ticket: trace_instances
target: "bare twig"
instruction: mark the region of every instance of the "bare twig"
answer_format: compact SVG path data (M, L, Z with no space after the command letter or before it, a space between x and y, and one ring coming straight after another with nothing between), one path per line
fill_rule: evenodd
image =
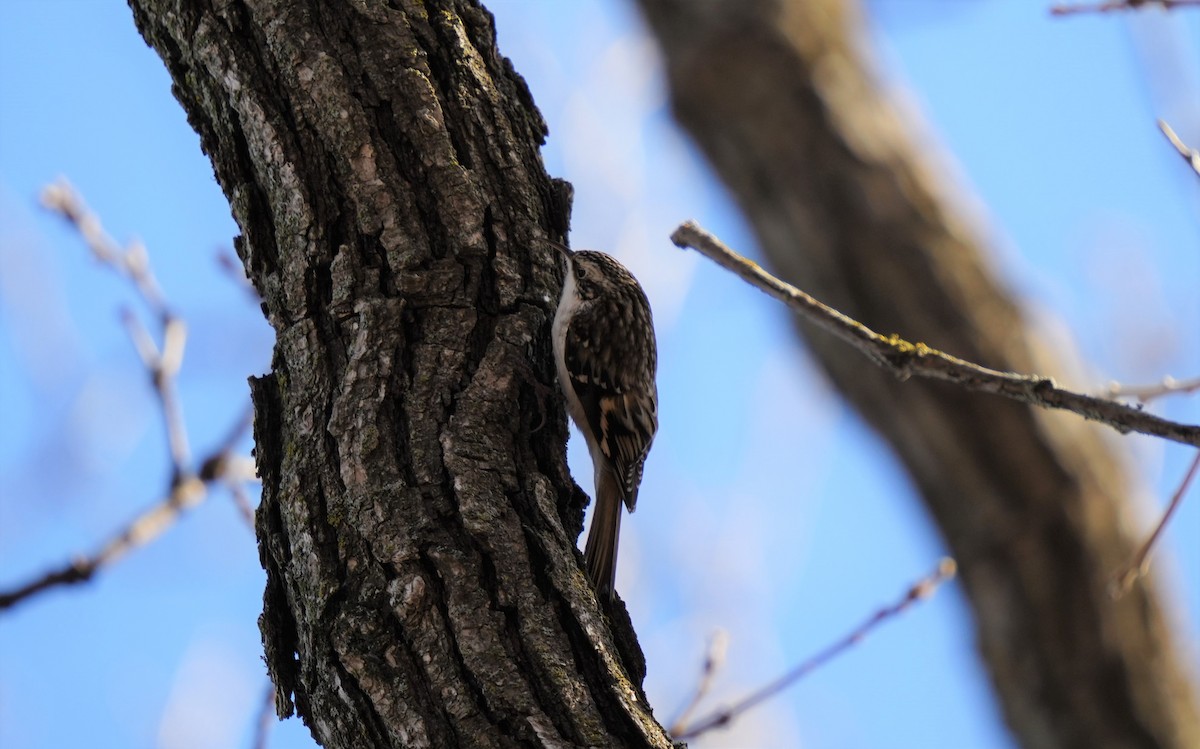
M11 591L0 593L0 610L6 609L27 598L48 588L84 582L90 579L99 568L118 560L131 550L156 538L186 509L202 501L206 493L206 486L193 477L175 483L166 498L142 514L90 556L77 558L63 566Z
M717 630L709 640L701 673L697 686L692 696L679 712L677 716L672 722L668 732L674 735L682 734L686 729L687 722L691 715L711 690L715 676L722 666L727 652L728 636L724 630Z
M843 339L902 380L914 376L956 383L968 390L995 394L1036 406L1066 410L1110 426L1122 433L1137 432L1189 445L1200 447L1200 426L1170 421L1118 402L1059 388L1051 377L996 371L955 357L920 343L913 343L894 335L885 337L770 274L759 266L734 252L690 220L677 228L670 238L677 246L694 248L749 283L778 299L819 327Z
M76 228L94 256L132 281L140 294L155 313L164 318L168 313L165 299L150 269L146 249L140 242L134 242L124 251L104 229L96 215L89 211L72 185L64 178L46 187L41 194L41 201L44 207L60 215Z
M229 483L227 487L241 516L253 533L255 526L255 511L246 492L242 483Z
M1128 11L1155 6L1168 10L1179 7L1195 7L1200 6L1200 0L1112 0L1114 1L1085 4L1065 4L1052 6L1050 10L1051 15L1061 16L1088 13L1102 13L1118 11Z
M953 559L945 558L939 562L937 569L910 587L903 597L894 604L881 609L844 637L797 666L781 677L732 705L719 709L693 727L676 728L672 730L673 738L680 741L689 740L705 732L724 725L748 710L780 692L863 640L866 636L883 623L901 614L918 601L928 598L943 583L953 578L956 573L956 565Z
M98 570L119 560L128 552L157 538L187 510L201 503L207 498L211 483L242 476L233 472L240 465L232 451L244 431L235 433L204 462L206 469L198 475L177 476L173 479L167 496L137 517L91 555L77 558L27 583L9 591L0 592L0 610L5 610L38 593L54 587L85 582L91 579Z
M1170 143L1196 173L1200 176L1200 150L1187 146L1164 120L1159 119L1157 122L1158 126Z
M138 353L151 378L151 383L160 401L166 437L174 471L181 476L190 470L190 450L182 411L175 389L175 379L182 364L187 335L185 322L168 312L163 315L163 345L161 351L150 334L131 311L125 310L122 315Z
M131 311L124 311L122 316L160 402L170 454L172 473L166 496L127 525L89 556L79 557L12 590L0 592L0 610L4 610L46 589L89 581L98 570L161 535L184 511L206 499L212 482L226 482L236 493L244 482L253 478L253 468L246 469L246 459L233 455L233 449L250 426L250 413L242 417L223 443L205 459L199 472L193 471L183 415L174 384L183 360L187 337L185 323L169 310L165 297L151 271L145 247L138 242L121 251L67 181L61 181L43 190L43 205L62 216L77 229L94 256L123 276L127 276L161 323L161 347ZM253 527L252 514L244 510L249 523Z
M1129 591L1136 581L1149 571L1151 554L1170 519L1180 504L1200 466L1200 452L1199 450L1154 530L1128 563L1116 574L1110 587L1110 592L1114 598L1119 598Z
M1169 395L1194 393L1200 390L1200 377L1182 380L1177 380L1170 376L1166 376L1160 383L1153 385L1127 386L1114 382L1110 384L1104 394L1110 398L1128 397L1136 399L1140 403L1145 404L1157 398Z
M44 206L67 220L79 233L95 257L118 273L130 279L145 302L155 314L161 326L162 344L161 349L131 311L125 310L122 315L138 353L151 378L156 393L161 403L167 440L172 461L173 474L181 482L190 472L190 455L181 407L175 393L174 380L182 364L187 337L186 324L171 312L161 289L151 270L148 253L143 243L134 241L123 251L105 230L98 217L92 213L72 186L63 178L43 190L41 197Z

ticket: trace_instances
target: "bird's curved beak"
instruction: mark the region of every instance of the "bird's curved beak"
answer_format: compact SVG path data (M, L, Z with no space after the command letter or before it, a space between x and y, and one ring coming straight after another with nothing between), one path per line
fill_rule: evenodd
M559 251L565 257L569 259L573 256L574 251L558 241L547 238L542 238L542 241Z

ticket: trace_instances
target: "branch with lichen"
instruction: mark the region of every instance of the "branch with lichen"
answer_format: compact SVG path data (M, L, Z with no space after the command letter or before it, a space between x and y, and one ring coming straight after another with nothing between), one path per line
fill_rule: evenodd
M818 327L844 340L901 380L917 377L951 382L971 391L994 394L1039 407L1065 410L1107 425L1122 433L1137 432L1200 448L1200 426L1174 422L1119 402L1060 388L1051 377L997 371L963 360L918 342L910 342L897 335L883 336L769 273L758 265L738 254L690 220L677 228L670 238L678 247L695 249L756 287L777 299Z

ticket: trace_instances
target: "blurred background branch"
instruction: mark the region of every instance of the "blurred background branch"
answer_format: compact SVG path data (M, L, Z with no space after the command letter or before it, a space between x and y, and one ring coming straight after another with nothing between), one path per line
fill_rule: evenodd
M693 4L661 0L641 0L641 6L664 52L673 114L700 146L747 216L775 274L871 329L904 331L905 337L1001 372L1059 372L1065 369L990 265L991 249L931 160L929 149L884 85L867 48L860 4L830 0L796 3L732 0ZM1184 749L1200 745L1200 707L1152 574L1118 601L1108 595L1112 573L1134 555L1137 543L1124 526L1130 483L1113 444L1088 426L1036 407L970 393L952 383L914 380L903 383L881 368L863 367L860 353L802 317L796 327L832 384L889 445L910 475L955 560L974 615L975 635L1009 727L1024 747Z
M96 259L115 272L130 279L143 301L151 308L161 326L159 345L131 311L121 314L158 399L163 417L171 464L169 487L164 498L130 522L90 555L81 556L9 590L0 591L0 610L4 610L54 587L89 582L99 570L120 560L130 551L155 540L187 510L206 500L212 483L220 482L232 488L250 528L254 528L252 512L240 486L256 479L252 460L235 454L237 445L246 435L251 425L249 411L215 450L204 459L198 472L192 468L185 421L174 385L183 361L187 335L184 321L172 313L153 274L145 245L135 242L122 250L103 228L101 221L66 180L61 180L42 191L42 205L65 219L79 234Z
M1168 395L1189 394L1194 393L1200 390L1200 377L1178 380L1166 375L1160 383L1151 385L1123 385L1119 383L1110 383L1104 394L1111 398L1119 398L1124 397L1136 399L1139 403L1144 404Z

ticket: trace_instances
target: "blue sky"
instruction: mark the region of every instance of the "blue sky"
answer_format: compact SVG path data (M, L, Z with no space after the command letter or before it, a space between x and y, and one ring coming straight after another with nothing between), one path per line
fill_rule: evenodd
M789 320L774 302L666 240L677 223L692 217L751 255L753 238L698 155L669 119L655 52L630 6L621 2L506 2L493 3L502 49L525 77L552 130L544 152L549 171L575 183L574 245L611 250L641 277L654 306L660 340L662 428L648 464L638 513L625 523L618 581L648 655L647 693L664 721L689 694L707 637L718 627L730 633L729 657L715 696L730 699L778 674L899 595L943 554L940 541L887 449L842 405L792 340ZM222 438L246 404L246 378L269 367L272 332L215 260L230 250L236 227L159 61L135 33L128 9L119 2L6 0L0 6L0 497L0 586L6 587L95 544L156 499L167 478L167 462L155 400L118 317L123 306L145 314L125 283L92 261L72 233L35 206L39 188L63 174L79 188L118 241L142 238L175 309L188 320L191 337L179 385L194 450L201 455ZM871 2L880 67L941 152L942 166L995 246L995 266L1060 353L1078 352L1057 377L1078 388L1199 375L1200 185L1153 126L1163 116L1191 144L1200 146L1200 12L1054 18L1038 2ZM229 497L219 491L158 542L131 555L90 585L45 595L0 618L0 747L247 747L265 685L256 622L263 580L252 537ZM784 695L694 746L921 747L1010 748L979 665L963 600L953 585ZM1169 531L1157 561L1194 672L1200 632L1200 502L1192 496ZM1129 522L1145 529L1186 468L1189 451L1142 438L1117 438L1140 481ZM1180 421L1200 422L1200 398L1163 399L1154 408ZM303 726L294 719L274 728L272 747L312 747ZM590 492L588 458L576 435L568 453L574 474Z

